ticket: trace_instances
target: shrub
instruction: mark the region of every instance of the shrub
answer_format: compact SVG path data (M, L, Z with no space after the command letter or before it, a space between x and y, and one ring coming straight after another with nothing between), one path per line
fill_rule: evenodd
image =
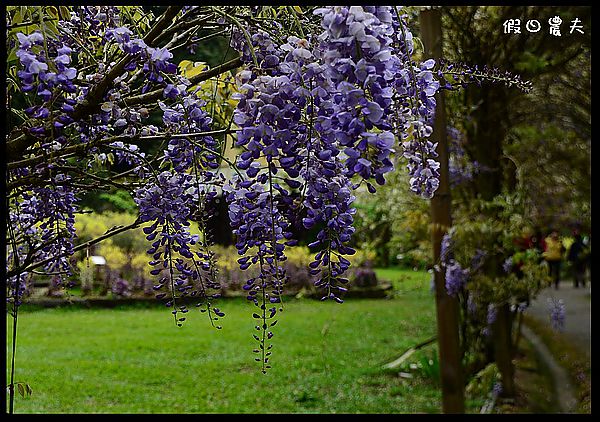
M106 266L104 270L101 293L107 294L111 292L120 297L131 295L154 296L153 287L158 277L150 275L151 267L148 263L147 253L148 243L141 228L123 234L117 235L94 246L90 253L102 256L106 259ZM225 295L240 294L244 291L243 286L249 278L258 276L258 269L251 267L245 271L240 269L237 261L241 258L234 246L213 245L210 249L215 253L217 260L217 276L221 285L220 294ZM313 259L313 254L307 246L286 247L286 260L281 263L287 275L287 282L284 288L284 293L295 294L302 290L312 292L316 290L313 283L318 279L309 273L309 264ZM135 217L130 214L114 212L77 215L76 226L80 240L85 241L101 235L115 226L131 224ZM352 285L359 287L377 286L377 278L371 267L377 258L375 251L368 249L358 249L354 255L345 257L352 263L348 275ZM86 256L82 254L77 264L83 294L91 294L96 267L88 265ZM198 230L192 226L190 231L194 233ZM249 256L253 251L247 251Z
M375 287L378 283L377 277L374 270L368 267L361 267L354 270L353 276L351 280L352 284L357 287Z
M111 290L114 295L118 297L127 297L131 295L131 289L129 283L121 277L117 277L112 280L111 286Z

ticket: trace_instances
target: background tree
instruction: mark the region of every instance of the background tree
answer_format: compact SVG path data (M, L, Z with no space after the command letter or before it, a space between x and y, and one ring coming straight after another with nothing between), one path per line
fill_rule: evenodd
M590 48L591 44L590 7L531 7L507 6L503 7L467 7L445 8L445 25L452 34L446 41L448 57L453 62L480 63L514 72L531 81L534 87L531 95L506 90L504 86L496 84L484 84L480 87L470 86L456 95L455 100L461 113L467 113L464 129L467 140L465 148L472 160L477 162L486 169L475 177L475 195L488 200L505 190L515 190L516 171L523 171L522 178L533 191L555 194L554 187L564 192L563 184L568 181L578 181L575 196L562 204L577 202L576 208L583 210L589 202L589 191L582 180L590 180L589 151L591 139L590 132ZM504 20L517 17L524 23L531 19L537 19L545 25L548 19L555 16L562 17L562 37L549 35L546 25L539 33L527 33L523 27L521 34L505 34L502 30ZM556 137L554 141L544 139L547 135L538 135L550 127L560 128L566 136L570 132L580 154L568 153L563 160L550 160L543 154L549 154L555 159L554 148L564 153L571 143L563 142ZM545 173L548 177L528 177L531 165L526 163L526 157L533 157L541 172L551 165L556 166ZM575 30L570 34L570 26L577 17L583 24L583 35ZM539 147L537 156L532 156L530 148L537 142ZM538 139L533 139L532 131L526 136L527 128L535 128ZM544 198L545 196L528 195L531 201Z
M450 59L455 62L480 63L516 72L532 81L535 88L531 97L507 90L503 85L483 84L479 87L471 86L457 94L452 104L460 114L461 128L465 134L464 147L468 156L480 168L467 188L463 187L457 203L457 220L470 219L473 213L473 198L494 202L502 195L518 194L525 203L520 213L534 226L549 229L558 223L588 227L589 222L590 138L589 93L589 50L591 37L590 8L582 7L472 7L444 8L444 25L452 35L446 38L446 50ZM512 318L509 306L506 302L496 313L494 354L503 375L504 395L514 395L511 359ZM503 23L510 18L518 18L524 24L532 18L542 22L543 30L534 34L521 30L521 34L504 34ZM494 279L501 279L504 257L496 246L486 266L488 275ZM545 22L555 16L562 17L562 37L550 35ZM570 32L571 23L577 18L583 23L584 33ZM492 206L487 218L496 219L497 208ZM513 237L521 236L516 229ZM503 243L497 238L496 245Z

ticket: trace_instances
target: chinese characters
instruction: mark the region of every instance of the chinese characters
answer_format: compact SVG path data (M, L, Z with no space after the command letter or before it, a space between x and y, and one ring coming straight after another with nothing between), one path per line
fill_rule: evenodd
M552 36L562 37L561 28L563 21L561 17L557 15L548 19L548 34ZM517 18L512 19L507 19L503 24L503 29L505 34L521 34L521 20ZM537 33L541 31L542 25L540 21L536 19L529 19L525 24L525 29L530 33ZM579 34L584 34L582 21L577 17L571 21L570 20L569 34L573 34L576 30Z

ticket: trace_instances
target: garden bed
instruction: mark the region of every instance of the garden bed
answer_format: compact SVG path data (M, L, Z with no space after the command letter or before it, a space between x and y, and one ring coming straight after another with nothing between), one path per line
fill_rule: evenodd
M67 294L60 297L49 297L41 290L26 300L26 303L36 306L44 307L48 308L73 304L85 307L94 307L113 308L117 306L136 304L161 304L158 300L152 296L144 295L132 295L128 297L100 296L88 296L84 297L76 295L71 295ZM346 298L386 298L392 293L393 287L391 282L383 281L374 286L364 287L351 286L344 296ZM284 299L293 297L298 298L304 297L312 299L321 299L323 292L321 291L303 289L299 291L284 294ZM222 294L221 298L238 298L247 296L244 292L234 291L227 291ZM198 303L198 297L185 297L178 299L178 303L188 305Z

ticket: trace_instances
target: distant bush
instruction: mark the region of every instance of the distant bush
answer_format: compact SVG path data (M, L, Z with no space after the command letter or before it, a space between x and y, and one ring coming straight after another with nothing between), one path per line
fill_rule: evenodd
M89 251L80 251L73 262L77 270L71 284L80 286L83 295L106 295L111 294L117 297L138 296L154 296L153 286L161 275L152 276L149 272L152 268L148 263L147 250L150 246L142 230L143 225L139 228L114 236L91 247ZM258 269L253 266L244 271L240 269L237 261L241 257L234 246L213 245L211 249L217 257L217 277L220 282L222 295L243 294L243 286L249 278L258 276ZM315 292L314 282L318 279L309 273L309 265L314 255L306 245L286 248L286 260L281 263L287 276L287 282L284 288L284 293L295 294L301 291L308 292ZM75 225L80 242L85 242L100 236L116 226L125 226L131 224L136 218L132 214L109 211L102 213L86 213L77 215ZM369 287L378 285L377 277L371 267L376 258L376 251L358 249L354 255L345 257L353 264L347 274L350 286ZM96 266L89 257L95 255L102 256L106 261L106 265ZM50 285L52 294L59 294L60 286ZM198 230L191 225L190 231L195 234Z
M287 247L286 252L287 260L281 264L285 270L287 278L287 282L284 289L287 293L294 294L300 291L311 292L316 290L314 283L319 278L310 274L308 265L313 259L313 255L307 246ZM218 268L221 282L222 294L227 295L228 292L241 292L243 284L249 278L258 276L258 269L251 267L246 270L240 270L237 261L241 257L233 246L229 247L216 246L212 247L218 256ZM350 284L359 287L371 287L378 284L376 276L370 265L375 256L375 252L358 250L355 255L345 257L353 263L348 273Z

